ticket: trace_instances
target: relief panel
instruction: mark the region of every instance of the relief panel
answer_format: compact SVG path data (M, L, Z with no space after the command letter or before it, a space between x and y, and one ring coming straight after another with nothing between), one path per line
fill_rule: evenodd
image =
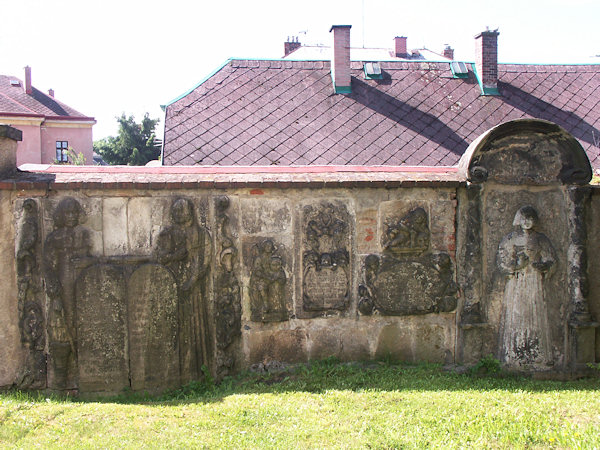
M371 254L366 257L363 264L364 282L359 287L359 301L358 308L361 314L368 315L375 311L387 315L412 315L453 311L457 304L458 288L454 280L453 265L449 254L441 252L432 252L430 246L430 233L427 213L423 207L416 207L403 216L399 217L392 216L385 219L382 243L383 255Z
M350 247L350 221L348 211L345 205L340 202L331 202L305 206L303 211L302 291L302 309L306 312L313 312L342 311L347 309L350 301L351 272Z
M245 265L250 271L250 276L248 289L250 300L251 320L257 322L276 322L288 320L288 301L291 297L291 290L286 271L287 253L285 248L280 244L276 244L273 239L259 238L254 243L250 243L250 247L245 256Z

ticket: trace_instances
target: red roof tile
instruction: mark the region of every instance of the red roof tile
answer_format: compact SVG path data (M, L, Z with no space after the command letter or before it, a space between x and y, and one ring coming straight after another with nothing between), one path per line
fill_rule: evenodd
M58 119L66 119L95 120L91 117L89 117L33 87L33 91L31 95L25 93L22 80L13 76L0 75L0 114L36 117L34 116ZM18 81L18 85L11 84L11 80Z
M166 165L196 164L209 165L311 165L401 165L406 164L437 165L454 165L471 142L486 130L505 121L528 117L544 119L557 123L576 137L587 152L593 167L600 168L600 66L499 65L499 96L483 96L472 69L466 79L453 78L448 63L416 62L382 62L384 78L380 80L366 80L360 66L352 71L352 94L333 94L329 61L266 61L232 60L211 78L184 97L166 106L164 160Z

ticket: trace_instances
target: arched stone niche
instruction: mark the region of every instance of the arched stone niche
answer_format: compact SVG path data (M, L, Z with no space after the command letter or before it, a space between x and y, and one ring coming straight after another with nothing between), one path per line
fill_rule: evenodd
M591 180L592 172L588 157L579 142L571 135L559 126L551 122L534 119L521 119L501 124L489 130L476 139L468 148L461 158L459 168L470 183L480 183L488 181L511 185L525 184L530 185L566 184L585 185Z
M461 194L460 210L463 226L459 228L458 264L460 268L459 279L463 293L460 315L459 359L466 363L472 363L489 353L495 354L505 366L518 371L569 371L583 369L586 362L594 362L595 332L597 325L589 314L587 280L587 242L586 215L589 208L591 168L587 155L577 140L557 125L550 122L532 119L524 119L505 123L487 131L471 144L459 163L459 169L468 181L466 189Z

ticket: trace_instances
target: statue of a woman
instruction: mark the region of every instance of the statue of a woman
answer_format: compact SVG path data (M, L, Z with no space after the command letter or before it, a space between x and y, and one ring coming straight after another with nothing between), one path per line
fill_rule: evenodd
M545 235L534 230L538 220L537 212L530 206L524 206L517 211L513 223L518 229L505 236L499 246L497 258L498 265L506 277L503 301L503 314L500 328L499 353L500 359L508 366L516 367L525 366L547 366L553 364L550 330L548 325L547 308L544 298L544 285L555 263L555 253L551 243Z

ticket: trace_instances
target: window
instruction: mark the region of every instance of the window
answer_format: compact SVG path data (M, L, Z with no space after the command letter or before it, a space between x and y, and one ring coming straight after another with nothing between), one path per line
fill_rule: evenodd
M68 162L68 141L56 141L56 161L59 162Z

